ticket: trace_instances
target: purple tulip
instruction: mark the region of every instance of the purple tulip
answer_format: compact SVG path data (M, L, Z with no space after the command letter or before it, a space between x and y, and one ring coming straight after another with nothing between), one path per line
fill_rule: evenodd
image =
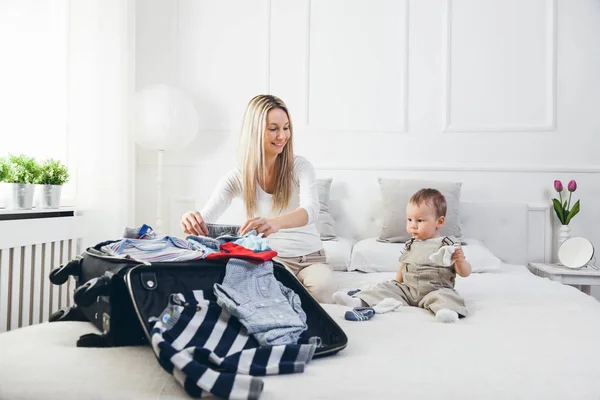
M568 191L570 192L574 192L577 188L577 184L575 180L571 180L568 184Z
M559 193L563 191L563 186L561 181L559 180L555 180L554 183L554 189ZM574 182L573 180L572 182Z

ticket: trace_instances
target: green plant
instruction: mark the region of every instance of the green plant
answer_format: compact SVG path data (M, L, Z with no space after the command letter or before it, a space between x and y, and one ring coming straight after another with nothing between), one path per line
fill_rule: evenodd
M40 167L37 161L32 157L21 155L11 155L8 156L9 172L5 182L23 184L32 184L36 183L40 173Z
M569 192L569 197L568 202L566 199L563 201L562 193L564 189L561 180L554 180L554 188L559 194L560 199L552 198L554 210L557 216L562 225L568 225L573 217L580 211L580 202L578 199L571 209L570 207L572 193L577 190L577 184L575 180L571 180L568 184L567 188Z
M47 159L42 162L40 166L40 174L36 182L36 183L46 185L62 185L67 182L69 177L69 173L67 167L63 165L60 161L52 159Z
M8 182L11 178L12 172L12 168L10 164L6 158L1 156L0 161L0 182Z

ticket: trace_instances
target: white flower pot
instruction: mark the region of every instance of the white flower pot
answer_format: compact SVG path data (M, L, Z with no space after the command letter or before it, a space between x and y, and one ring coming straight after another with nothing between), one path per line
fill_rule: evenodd
M558 252L562 243L571 237L571 228L567 225L561 225L558 232L555 251L555 261L559 263L558 256Z
M58 209L60 205L60 201L62 189L62 185L39 185L38 202L36 203L36 207L42 209Z
M33 203L33 198L35 190L35 185L29 184L7 183L6 193L7 199L6 209L11 210L28 210L32 209Z

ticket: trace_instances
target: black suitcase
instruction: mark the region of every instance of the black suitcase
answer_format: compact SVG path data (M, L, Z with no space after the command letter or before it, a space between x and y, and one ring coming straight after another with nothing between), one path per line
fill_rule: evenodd
M82 255L51 272L50 279L53 284L64 284L71 275L75 277L77 285L74 295L75 307L69 310L61 310L52 317L51 321L74 320L90 320L103 334L88 334L81 337L76 344L80 347L104 347L148 344L152 324L149 319L160 315L167 305L170 294L202 289L209 300L215 300L212 288L215 283L221 283L224 278L227 260L198 260L182 262L167 262L145 263L110 256L100 251L101 247L114 241L107 241L87 249ZM307 316L307 330L302 334L307 337L320 336L322 344L315 352L315 358L337 353L347 346L347 338L344 332L289 271L279 263L273 261L275 277L283 284L296 292L299 296Z

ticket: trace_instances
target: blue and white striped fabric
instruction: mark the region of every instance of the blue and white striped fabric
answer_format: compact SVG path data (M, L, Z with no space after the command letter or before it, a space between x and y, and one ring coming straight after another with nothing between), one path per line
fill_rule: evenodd
M101 250L110 255L121 257L125 257L140 261L149 262L174 261L185 261L205 258L207 254L203 251L198 251L186 240L170 236L165 236L157 239L131 239L125 238L119 241L103 246Z
M371 319L375 314L375 310L370 307L356 307L349 311L346 311L345 316L345 320L356 321L365 321Z
M213 301L205 300L202 290L187 294L171 294L170 303L158 319L151 332L152 347L158 358L159 364L181 384L190 396L199 397L207 393L226 399L258 399L263 390L263 381L256 376L302 372L313 356L317 345L316 341L306 344L267 346L259 346L256 340L248 334L237 318L230 315Z

